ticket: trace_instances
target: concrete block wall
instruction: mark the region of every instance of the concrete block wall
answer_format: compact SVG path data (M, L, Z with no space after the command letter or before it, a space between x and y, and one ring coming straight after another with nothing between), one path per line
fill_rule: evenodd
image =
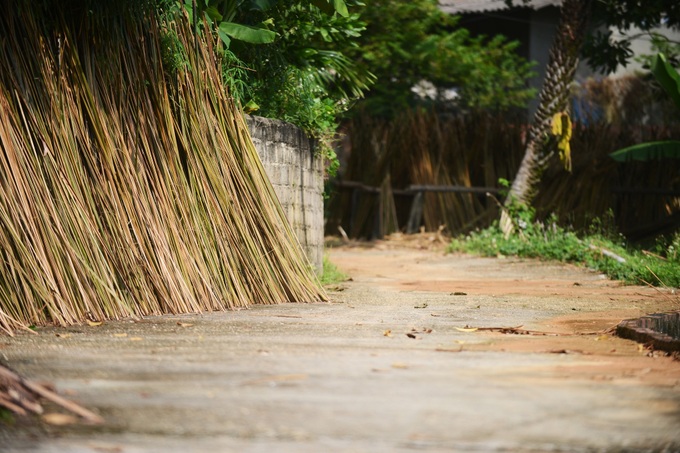
M324 227L323 206L324 175L323 160L314 154L314 142L305 135L303 131L291 124L276 120L253 116L246 116L252 139L268 176L290 223L310 262L320 276L323 269L323 231Z

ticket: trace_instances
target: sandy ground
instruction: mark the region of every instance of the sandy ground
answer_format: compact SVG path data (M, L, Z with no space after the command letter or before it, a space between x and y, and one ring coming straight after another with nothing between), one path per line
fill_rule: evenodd
M60 392L104 416L105 425L89 426L77 423L59 426L18 419L14 425L0 425L0 451L73 452L231 451L336 452L449 451L592 452L680 451L680 361L611 335L610 329L623 319L680 308L678 297L669 290L621 285L586 269L529 260L481 258L443 253L443 243L435 236L421 235L369 244L352 244L329 248L330 259L352 279L329 288L332 303L261 306L235 312L159 317L61 329L44 327L36 333L0 339L0 359L29 378L52 381ZM511 327L532 331L527 336L484 329Z

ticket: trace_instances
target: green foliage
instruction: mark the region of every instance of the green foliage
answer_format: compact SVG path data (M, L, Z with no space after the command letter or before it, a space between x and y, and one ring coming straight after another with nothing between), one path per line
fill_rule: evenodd
M259 109L259 107L252 96L252 88L249 83L249 75L251 71L230 49L221 49L222 76L224 85L228 88L229 92L233 98L239 101L246 112L250 113Z
M440 93L450 88L456 90L456 106L463 108L505 108L525 104L534 93L526 87L526 80L531 75L530 64L515 54L517 43L502 38L471 37L467 31L457 26L457 19L439 10L436 0L398 1L376 0L364 4L357 0L315 0L307 2L295 2L280 0L196 0L196 13L225 44L222 49L223 75L232 95L240 104L255 114L284 120L297 125L319 141L321 153L337 164L331 143L337 129L337 120L368 92L367 106L380 113L400 111L414 103L413 87L423 81L433 84ZM185 11L193 17L194 0L181 0ZM182 59L170 58L175 67ZM430 99L425 101L436 103L441 99Z
M337 165L337 157L332 148L332 144L337 126L336 119L340 112L336 101L326 96L326 92L323 86L317 83L314 76L309 69L300 69L294 66L285 66L280 68L266 80L258 79L253 80L249 89L252 94L251 101L255 99L259 107L257 114L267 117L280 119L292 123L305 130L307 134L317 139L318 147L317 151L329 162L329 173L334 174Z
M436 0L371 0L361 12L361 19L366 22L366 30L356 40L355 46L348 48L345 52L359 67L376 75L377 80L363 103L370 112L389 116L413 105L417 99L411 89L419 83L427 82L433 85L436 92L428 101L434 103L441 102L447 94L446 89L456 89L456 103L459 107L504 108L512 106L524 106L535 93L527 88L526 81L531 75L531 64L516 54L517 43L507 41L502 35L492 38L471 36L467 30L459 27L457 18L441 11Z
M174 76L179 71L188 65L188 58L179 38L173 29L164 29L160 37L160 43L162 51L162 57L163 67L166 73Z
M431 56L436 57L432 63L434 82L442 86L457 88L461 106L468 108L489 108L502 110L512 107L525 107L527 102L535 95L535 90L527 88L527 80L534 75L532 71L533 64L516 55L515 51L520 43L516 41L508 41L501 34L490 38L482 37L468 38L467 33L462 30L443 38L439 49ZM458 42L449 39L459 33L463 39Z
M680 109L680 74L671 65L663 53L659 53L655 59L652 68L652 73L667 95L675 104Z
M599 220L594 223L588 236L582 237L556 224L554 217L545 222L536 222L530 209L511 210L511 217L516 225L518 233L505 237L497 223L486 229L473 232L466 236L454 238L449 246L449 251L458 251L478 254L485 256L514 256L550 260L580 264L603 273L613 279L621 280L630 284L649 284L659 286L680 287L680 231L668 239L661 240L652 253L635 249L627 245L621 236L614 234L610 228L603 228L609 222Z
M346 18L349 14L346 3L342 0L311 0L311 3L325 13L331 15L335 12Z
M621 162L626 162L635 160L640 161L648 161L660 159L680 159L680 141L676 140L662 141L644 143L630 146L616 151L610 154L611 159Z
M357 13L331 14L315 5L326 0L306 3L278 2L265 12L277 29L277 39L271 44L256 46L234 43L230 49L247 70L234 79L250 88L246 91L234 93L242 104L253 102L258 106L257 114L290 122L302 128L309 135L318 140L320 153L329 159L331 166L337 161L331 143L336 131L338 117L354 104L365 92L372 81L372 76L368 71L358 70L341 50L352 47L354 41L364 28ZM239 19L245 23L264 20L264 11L243 11ZM352 11L361 4L348 0L347 5Z
M215 47L222 64L222 75L231 95L246 112L290 122L300 127L310 136L317 139L319 153L327 158L331 172L337 165L337 159L331 145L337 128L337 118L362 96L372 80L370 73L356 70L352 62L338 49L350 47L364 27L356 13L350 14L348 8L358 7L360 2L339 0L315 0L307 2L293 2L281 0L182 0L162 9L166 22L171 22L180 14L188 14L191 21L196 20L196 34L210 33L223 44ZM185 50L178 48L170 26L163 42L165 68L172 73L185 64ZM171 0L158 0L160 4Z
M268 2L252 0L185 0L183 5L189 16L191 22L197 26L197 32L204 21L212 28L214 28L227 48L231 45L231 38L253 44L262 44L274 42L277 33L269 29L271 22L266 20L256 25L250 25L234 22L239 10L266 10L269 6Z

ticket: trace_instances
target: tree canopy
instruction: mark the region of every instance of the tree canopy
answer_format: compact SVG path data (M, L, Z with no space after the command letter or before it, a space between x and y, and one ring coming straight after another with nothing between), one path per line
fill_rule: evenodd
M317 137L331 136L335 131L338 118L358 103L372 113L387 116L418 104L441 105L463 109L478 108L502 109L525 105L534 93L526 84L533 65L515 53L518 44L501 37L472 37L468 31L460 27L457 19L441 11L436 0L374 0L365 4L358 0L312 0L304 2L285 0L244 0L228 11L224 8L237 4L232 0L196 0L204 3L197 10L226 43L222 50L225 77L233 94L248 110L260 115L290 121ZM272 40L234 39L224 33L226 20L255 32L265 30ZM192 0L183 0L184 10L193 12ZM430 88L417 95L414 90L418 85Z
M358 67L375 74L377 79L363 103L372 112L382 114L401 111L418 100L433 102L454 98L457 106L463 108L504 108L525 105L534 93L527 86L526 80L532 75L532 64L516 54L518 43L510 41L501 36L489 37L472 37L468 31L458 25L458 18L441 11L436 0L371 0L361 11L361 18L366 24L366 30L357 37L355 45L344 50ZM430 88L430 95L415 97L412 88L423 83Z
M240 7L229 17L237 23L256 28L269 28L276 35L272 42L257 46L250 42L232 41L227 51L227 76L234 87L233 92L246 104L256 105L259 114L291 121L310 131L334 129L336 118L363 97L361 104L373 113L387 116L419 103L440 104L444 101L459 108L505 108L525 105L534 93L525 82L532 74L532 64L515 53L518 44L501 37L472 37L468 31L458 25L458 20L440 10L436 0L374 0L365 4L357 0L342 2L348 9L342 10L325 8L326 0L304 2L278 1L256 2L252 0L241 5L256 3L257 7ZM416 96L413 88L420 84L431 89Z

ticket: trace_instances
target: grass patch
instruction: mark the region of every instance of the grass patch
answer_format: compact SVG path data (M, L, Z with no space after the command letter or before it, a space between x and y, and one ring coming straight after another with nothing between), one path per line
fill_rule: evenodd
M622 281L628 284L646 284L676 288L680 287L680 232L676 232L671 238L659 238L652 250L646 250L629 245L622 236L601 230L597 223L590 233L581 235L557 225L554 219L543 222L533 221L533 212L520 213L515 219L516 233L506 238L497 223L486 229L473 232L467 235L454 238L448 248L450 252L457 251L471 253L484 256L512 256L550 260L579 264L602 273L613 279Z
M331 262L327 254L325 254L323 260L323 274L320 278L322 285L327 285L336 284L347 280L348 276L339 270L336 265Z

